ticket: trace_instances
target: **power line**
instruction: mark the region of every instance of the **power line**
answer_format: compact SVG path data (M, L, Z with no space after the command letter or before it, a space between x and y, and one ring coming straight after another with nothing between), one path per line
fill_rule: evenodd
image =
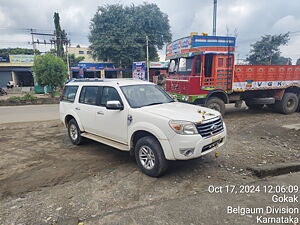
M32 32L30 33L34 35L48 36L55 36L55 34L44 33L40 33Z
M29 41L25 42L27 41L14 41L4 40L0 40L0 43L28 43L26 44L31 43Z
M0 27L0 30L15 30L30 31L32 29L34 31L39 31L37 30L42 31L50 31L50 32L54 30L47 29L31 28L27 28L23 27L25 28L15 27Z

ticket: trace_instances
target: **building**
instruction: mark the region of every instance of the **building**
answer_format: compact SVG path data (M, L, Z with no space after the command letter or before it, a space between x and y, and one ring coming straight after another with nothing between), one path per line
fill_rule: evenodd
M68 53L73 54L77 57L81 56L85 57L84 60L79 63L75 66L70 68L71 74L71 78L114 78L131 77L131 70L120 68L116 68L115 65L109 62L100 62L93 59L87 47L70 47ZM8 56L0 56L0 87L6 87L8 82L13 82L14 86L23 87L34 87L34 80L32 70L33 65L34 61L34 55L10 55Z
M160 75L166 75L167 73L169 63L167 62L150 62L149 65L149 79L147 76L147 66L145 61L140 61L142 62L133 62L133 71L132 69L133 78L136 78L144 80L148 80L152 82L154 81L155 77L159 76Z
M69 47L68 49L68 53L70 54L74 54L76 58L77 57L83 56L84 58L84 60L80 62L83 63L98 63L98 61L94 60L91 55L90 51L88 47L81 47L77 46L79 47Z
M116 68L114 64L110 62L97 61L92 58L89 48L85 47L81 47L77 46L79 47L71 47L67 50L69 54L74 54L76 58L77 57L83 56L84 60L80 61L77 65L70 68L71 74L71 78L117 78L128 77L128 73L132 72L131 71L126 69L120 68Z
M32 68L34 60L34 56L32 55L11 55L7 56L0 56L0 87L5 87L8 82L12 81L15 86L24 87L30 87L34 86L34 81L32 73Z

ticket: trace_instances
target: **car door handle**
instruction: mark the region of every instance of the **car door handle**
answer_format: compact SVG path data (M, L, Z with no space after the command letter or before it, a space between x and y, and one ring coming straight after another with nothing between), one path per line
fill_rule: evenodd
M98 111L97 114L99 115L103 115L105 114L101 111Z
M80 108L78 107L76 107L75 110L80 110Z

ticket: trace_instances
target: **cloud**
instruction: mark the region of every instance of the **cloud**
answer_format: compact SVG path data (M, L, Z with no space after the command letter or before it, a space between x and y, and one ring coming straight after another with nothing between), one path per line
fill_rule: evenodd
M293 15L289 15L285 16L276 21L273 26L272 29L274 32L284 32L295 31L300 30L300 18L298 19Z
M16 0L4 1L6 0L0 0L0 47L16 46L16 43L7 44L3 42L11 39L11 42L20 42L24 47L28 47L27 42L32 40L29 34L28 28L35 28L43 32L54 32L53 15L54 12L59 12L61 19L61 26L70 34L72 45L79 44L83 46L88 46L89 44L87 37L89 30L89 24L99 5L119 3L122 4L141 4L145 1L157 4L169 17L173 39L177 39L186 36L195 31L199 33L203 32L212 33L212 0L174 0L170 1L162 0L89 0L82 1L66 0L53 0L49 1L33 0L22 1ZM237 50L240 58L245 58L249 51L250 45L259 39L262 35L284 33L288 31L295 31L300 30L300 15L298 11L300 7L300 0L294 0L284 1L280 0L218 0L217 31L217 35L234 35L237 30ZM300 52L299 41L300 37L300 33L295 33L290 41L288 46L283 47L282 51L285 56L298 57L297 52Z

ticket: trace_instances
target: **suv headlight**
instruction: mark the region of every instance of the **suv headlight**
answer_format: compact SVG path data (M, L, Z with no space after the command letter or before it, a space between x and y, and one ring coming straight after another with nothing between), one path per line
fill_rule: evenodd
M198 134L198 132L194 124L194 123L186 121L172 120L169 123L170 126L176 133L185 135L189 135Z

